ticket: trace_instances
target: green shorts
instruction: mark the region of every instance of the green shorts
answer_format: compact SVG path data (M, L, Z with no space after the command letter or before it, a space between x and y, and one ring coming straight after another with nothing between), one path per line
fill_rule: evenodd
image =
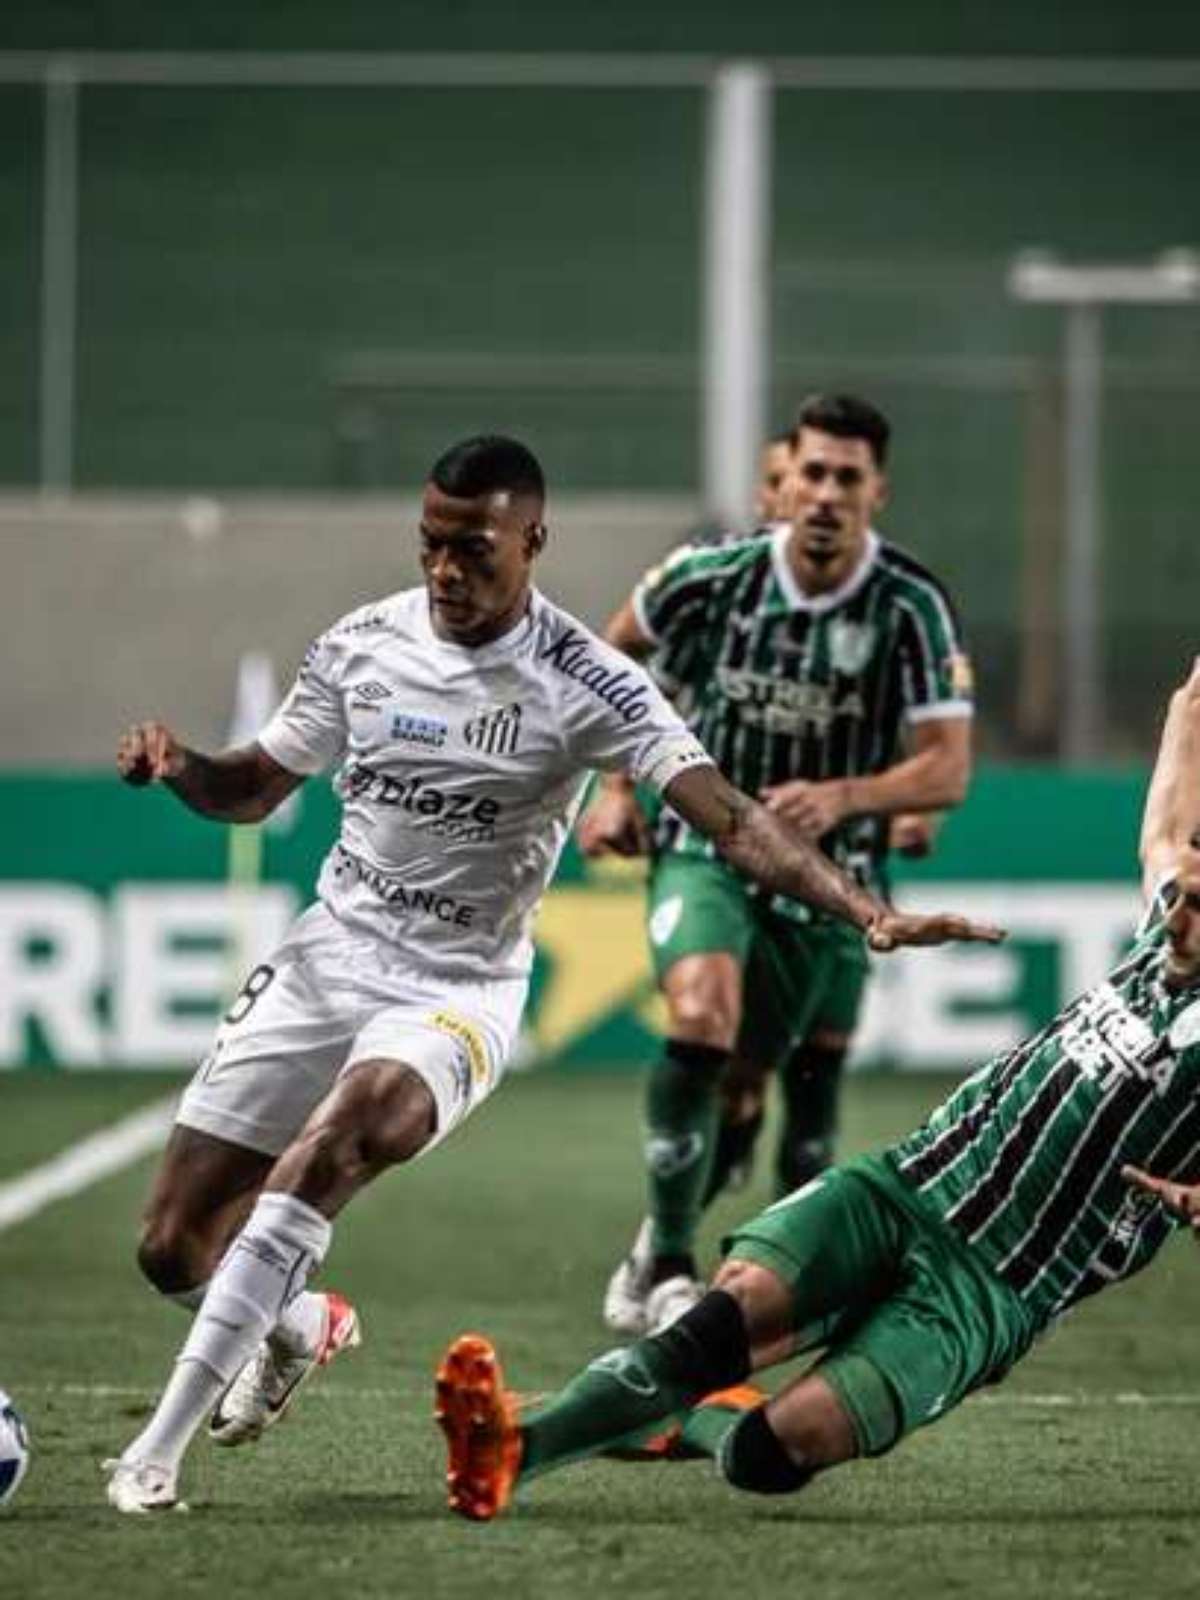
M771 1207L723 1242L726 1256L767 1267L789 1285L795 1298L795 1322L801 1349L826 1348L816 1370L830 1383L850 1415L862 1455L883 1455L911 1431L938 1418L980 1385L999 1380L1030 1347L1035 1331L1032 1316L1017 1296L942 1223L926 1213L884 1157L865 1157L833 1169Z
M715 952L731 953L745 972L744 1019L738 1049L766 1067L778 1065L818 1022L824 1029L851 1035L856 1024L869 967L863 938L857 930L830 918L801 923L772 910L767 897L755 893L745 880L722 861L668 853L655 860L648 885L647 926L651 955L658 980L683 956Z

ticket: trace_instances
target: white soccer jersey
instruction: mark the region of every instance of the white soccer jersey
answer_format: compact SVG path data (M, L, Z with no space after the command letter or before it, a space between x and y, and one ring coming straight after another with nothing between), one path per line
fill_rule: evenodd
M317 892L337 917L402 945L414 961L433 970L523 976L532 961L531 920L561 853L589 769L621 770L661 791L682 771L711 760L643 670L535 591L524 620L498 641L471 649L441 639L433 632L425 589L416 587L361 608L334 625L311 646L287 698L258 738L263 748L289 771L309 775L339 763L334 785L343 805L341 834L322 866Z

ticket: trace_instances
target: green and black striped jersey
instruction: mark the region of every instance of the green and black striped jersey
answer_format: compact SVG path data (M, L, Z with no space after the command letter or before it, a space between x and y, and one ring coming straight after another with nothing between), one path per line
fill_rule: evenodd
M942 584L908 554L871 533L861 564L838 591L810 597L800 589L786 555L791 525L780 524L753 537L712 547L684 546L642 580L632 598L640 626L655 645L655 673L728 779L749 794L792 779L818 780L878 773L902 759L904 726L924 719L968 715L972 712L970 670L954 608ZM822 841L823 849L861 881L882 892L887 829L882 818L867 816L846 821ZM665 809L657 822L656 845L660 850L712 855L711 843ZM807 908L779 897L777 909L801 920L812 916Z
M1142 1269L1155 1254L1174 1226L1157 1202L1123 1183L1119 1171L1126 1162L1179 1182L1200 1181L1200 988L1170 989L1163 983L1166 946L1160 895L1127 956L1104 980L1059 1013L1040 1033L972 1076L910 1137L888 1150L888 1158L920 1203L947 1224L1012 1287L1042 1326L1089 1294Z

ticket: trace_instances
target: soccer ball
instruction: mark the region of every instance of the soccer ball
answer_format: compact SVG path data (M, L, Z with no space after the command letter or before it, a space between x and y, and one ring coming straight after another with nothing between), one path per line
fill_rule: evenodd
M7 1394L0 1389L0 1508L6 1506L18 1489L27 1468L29 1457L29 1437L24 1422Z

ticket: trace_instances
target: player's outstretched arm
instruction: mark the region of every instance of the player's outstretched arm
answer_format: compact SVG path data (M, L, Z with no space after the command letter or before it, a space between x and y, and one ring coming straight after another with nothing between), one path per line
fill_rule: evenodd
M1181 850L1188 844L1200 823L1200 660L1198 656L1186 681L1171 696L1143 815L1140 846L1144 893L1149 898L1163 874L1174 866Z
M894 912L854 882L813 845L727 781L714 766L698 766L681 773L666 787L665 798L687 822L713 840L726 860L765 887L827 911L861 929L872 949L885 952L903 945L931 945L954 941L998 943L1005 936L1002 929L951 914L909 915Z
M257 822L270 815L304 779L283 767L256 743L208 756L184 746L167 726L159 722L144 722L130 726L119 740L115 765L122 779L135 787L158 781L168 786L188 807L209 818L234 822Z

